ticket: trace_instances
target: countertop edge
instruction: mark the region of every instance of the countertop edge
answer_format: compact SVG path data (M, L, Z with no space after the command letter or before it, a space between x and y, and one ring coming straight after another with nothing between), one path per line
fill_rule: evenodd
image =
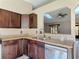
M72 49L73 47L73 43L71 47L71 45L67 45L58 43L53 42L49 42L45 40L42 40L29 37L16 37L14 38L2 38L2 41L14 40L18 40L22 38L22 39L33 40L39 41L42 42L56 46L63 47L63 48Z

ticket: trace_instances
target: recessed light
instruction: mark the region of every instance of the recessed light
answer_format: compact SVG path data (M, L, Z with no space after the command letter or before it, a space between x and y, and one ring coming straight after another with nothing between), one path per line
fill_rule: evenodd
M46 17L50 19L52 19L52 16L48 14L45 14Z
M79 14L79 8L78 6L75 10L75 13L78 14Z

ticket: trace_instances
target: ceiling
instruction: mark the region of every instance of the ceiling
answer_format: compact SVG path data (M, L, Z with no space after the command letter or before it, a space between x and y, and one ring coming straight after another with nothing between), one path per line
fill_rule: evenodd
M44 18L44 22L46 23L59 22L64 21L68 21L70 18L70 9L68 8L61 8L63 9L59 9L55 11L52 11L45 13ZM59 13L64 14L68 14L64 17L59 16Z
M31 4L32 4L33 8L34 9L38 8L42 6L51 2L56 1L54 0L23 0L25 1Z

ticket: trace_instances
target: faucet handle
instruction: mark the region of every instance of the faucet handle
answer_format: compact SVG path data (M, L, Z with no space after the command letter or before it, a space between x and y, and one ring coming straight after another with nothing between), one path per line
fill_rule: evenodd
M40 34L43 34L42 30L41 32L40 30Z
M24 32L21 30L20 33L21 34Z

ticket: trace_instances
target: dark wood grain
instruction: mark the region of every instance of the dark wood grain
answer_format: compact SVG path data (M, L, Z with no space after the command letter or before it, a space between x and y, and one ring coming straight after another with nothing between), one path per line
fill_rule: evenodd
M10 17L10 13L4 10L0 10L0 27L3 28L7 28L9 25Z
M34 41L29 41L28 46L28 56L32 59L37 59L37 46Z
M19 39L17 45L18 43L18 47L17 50L18 48L17 53L17 57L24 55L23 54L23 39Z
M21 26L21 14L16 13L2 9L0 9L0 28L20 28Z
M44 43L37 41L30 40L28 44L28 56L32 59L45 59L45 52Z
M37 14L33 13L29 15L29 28L37 28Z
M23 42L24 41L23 49L23 53L26 55L28 55L28 41L30 40L25 40L24 38Z
M42 42L37 41L33 40L23 39L18 39L16 40L2 41L3 49L3 59L16 59L16 57L19 57L23 55L24 54L30 57L30 59L45 59L45 44Z
M39 42L38 40L37 47L38 47L37 52L38 53L37 56L38 58L36 59L45 59L45 47L43 42Z
M17 40L12 40L10 41L6 41L2 42L3 46L3 59L16 59L17 55L17 49L18 45L17 44Z
M21 28L21 16L22 15L11 12L11 19L10 24L10 28Z

